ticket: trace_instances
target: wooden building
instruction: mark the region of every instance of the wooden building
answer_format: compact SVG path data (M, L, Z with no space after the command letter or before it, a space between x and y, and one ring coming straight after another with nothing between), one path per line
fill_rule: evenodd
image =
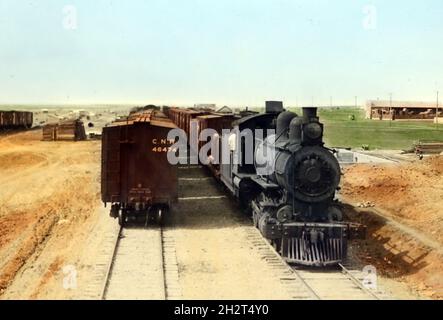
M443 106L437 109L437 103L427 102L397 101L392 101L392 103L388 100L371 100L367 102L366 109L366 116L368 119L379 120L414 120L433 121L438 117L443 117Z

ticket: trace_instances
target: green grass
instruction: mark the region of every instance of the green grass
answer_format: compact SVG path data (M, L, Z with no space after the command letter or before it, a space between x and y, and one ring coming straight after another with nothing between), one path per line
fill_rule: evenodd
M358 148L368 144L370 149L399 149L404 150L411 149L414 143L420 140L443 140L443 124L439 125L439 131L434 123L428 122L410 121L387 121L369 120L365 119L365 110L354 108L332 108L334 109L324 108L319 110L320 121L325 124L325 141L328 146L335 147L349 147ZM355 120L350 120L351 115L355 115ZM300 114L300 110L293 110Z

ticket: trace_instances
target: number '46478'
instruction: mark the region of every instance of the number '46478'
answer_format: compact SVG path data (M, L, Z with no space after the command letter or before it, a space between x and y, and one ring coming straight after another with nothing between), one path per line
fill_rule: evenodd
M176 152L177 150L176 148L168 147L155 147L151 150L156 153L161 153Z

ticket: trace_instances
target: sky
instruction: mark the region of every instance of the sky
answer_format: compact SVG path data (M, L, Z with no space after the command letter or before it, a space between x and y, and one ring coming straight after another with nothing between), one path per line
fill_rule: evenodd
M360 105L368 99L388 99L391 92L394 100L435 101L437 89L443 92L443 0L385 0L381 1L335 0L96 0L0 0L0 104L83 104L108 103L192 105L196 103L216 103L220 105L263 105L265 100L283 100L286 105L329 105L331 101L335 105L354 105L356 96Z

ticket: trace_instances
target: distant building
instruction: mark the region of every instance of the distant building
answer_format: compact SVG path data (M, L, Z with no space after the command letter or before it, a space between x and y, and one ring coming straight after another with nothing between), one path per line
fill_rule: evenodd
M227 106L223 106L223 107L217 110L217 113L230 114L234 113L233 112L233 110Z
M78 109L80 110L72 110L72 112L71 113L79 117L83 117L87 116L88 112L87 111L83 109Z
M434 121L435 117L439 117L443 114L443 108L438 108L438 116L437 115L437 104L433 102L394 101L390 102L389 100L371 100L367 102L366 109L366 118L376 120L417 120Z
M204 109L215 110L216 108L216 104L194 104L194 108L197 109Z

